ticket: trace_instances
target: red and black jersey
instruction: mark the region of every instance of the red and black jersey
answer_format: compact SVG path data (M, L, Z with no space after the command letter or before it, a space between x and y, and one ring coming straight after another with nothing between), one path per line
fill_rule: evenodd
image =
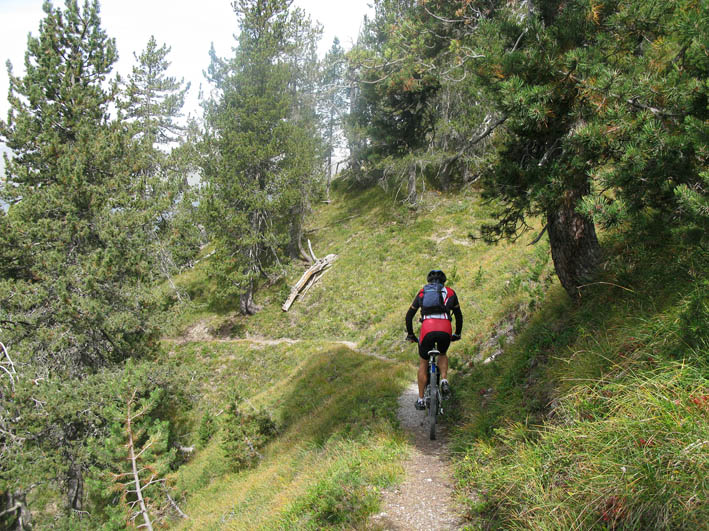
M452 334L451 317L451 312L455 318L455 334L460 335L462 328L462 314L456 293L451 287L443 287L443 298L445 305L445 313L427 315L422 318L422 324L420 337L423 338L428 332L439 331ZM413 335L413 318L417 311L421 308L424 292L423 287L414 299L406 315L406 325L407 333Z

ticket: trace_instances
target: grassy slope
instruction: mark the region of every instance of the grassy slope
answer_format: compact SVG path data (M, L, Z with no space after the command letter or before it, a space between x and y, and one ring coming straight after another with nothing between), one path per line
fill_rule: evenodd
M198 451L193 460L178 471L174 480L178 491L189 496L186 510L191 518L183 526L190 529L227 528L231 529L318 528L328 525L354 524L362 520L376 504L376 489L390 484L400 472L398 462L406 447L393 428L392 404L400 391L403 373L400 366L357 354L344 347L334 347L314 342L304 342L296 345L250 349L240 345L220 344L220 352L202 359L207 374L215 376L209 383L215 388L205 396L205 408L214 411L225 403L230 389L241 389L243 396L250 396L248 407L263 407L272 412L279 430L278 436L263 452L263 459L256 469L234 473L216 435ZM263 388L256 390L253 379L254 365L266 360L281 360L278 376L266 369L267 376ZM365 387L360 380L361 373L377 374L379 378ZM325 500L315 495L319 490L325 494ZM201 345L199 350L208 351L207 345Z
M299 338L301 343L252 348L234 341L173 345L173 357L193 373L205 396L200 408L184 425L185 434L196 429L201 413L223 410L230 389L241 388L255 406L270 410L280 427L279 437L265 449L263 461L253 470L231 473L217 435L177 472L175 482L187 499L188 528L305 529L359 527L377 507L377 490L397 480L407 447L393 416L396 396L413 375L415 350L403 342L403 315L430 267L444 268L461 299L465 321L463 340L452 347L453 382L457 397L456 442L459 493L468 506L471 528L692 528L709 517L701 502L707 491L707 352L704 332L709 315L704 281L709 261L688 244L649 245L656 233L639 234L632 246L621 238L604 237L608 255L603 283L586 288L581 303L572 303L554 280L545 243L490 246L466 238L488 217L476 196L428 195L421 211L413 212L393 204L376 189L360 194L339 193L332 204L318 207L309 225L316 254L338 253L336 265L285 315L279 308L304 266L292 265L287 283L266 289L256 297L264 311L246 320L230 309L208 306L209 286L199 268L181 280L198 304L181 318L182 327L198 322L216 335ZM394 364L372 359L332 343L346 339L391 358ZM490 338L502 321L513 322L520 333L513 345ZM473 360L501 346L505 352L494 364L473 364Z
M464 340L456 349L471 354L490 329L520 300L525 300L538 282L551 277L547 246L529 247L524 245L533 235L515 245L503 243L492 247L469 238L489 216L476 194L465 196L447 196L432 192L427 197L421 210L416 213L391 201L380 189L374 189L362 194L339 194L332 204L318 208L309 223L312 230L308 235L318 256L335 253L339 258L319 284L298 300L286 315L279 308L304 270L302 265L291 266L288 281L257 294L257 303L264 305L263 312L245 319L229 309L207 307L197 315L191 314L185 319L203 318L215 333L222 332L240 337L256 336L356 341L362 348L402 360L412 359L412 348L404 342L403 316L431 268L443 268L449 276L449 284L459 293L465 321ZM199 298L209 292L198 270L186 283L188 289Z
M457 436L459 486L465 495L473 528L527 529L705 529L709 511L706 501L709 485L709 297L706 281L708 254L654 229L638 229L632 245L620 238L606 237L606 283L589 287L578 304L571 303L559 290L553 290L517 341L494 366L479 366L457 381L465 405Z
M189 329L196 323L223 340L167 343L170 361L191 374L201 398L198 410L182 421L182 441L194 444L201 418L208 411L214 415L224 409L234 388L249 398L248 407L268 409L279 427L279 435L264 451L264 458L255 469L232 473L217 432L172 478L186 503L184 510L192 517L182 525L191 529L227 528L242 529L312 529L362 526L367 516L378 509L378 491L399 479L407 444L395 421L396 398L414 375L415 349L404 341L403 315L430 268L444 267L461 299L465 318L464 339L454 347L459 359L471 360L492 324L525 298L517 289L527 277L549 276L549 267L534 248L505 245L490 247L467 238L486 216L476 196L452 197L431 193L419 213L393 204L378 189L361 194L339 194L333 203L319 207L310 223L313 247L318 256L336 252L338 259L331 271L286 314L279 308L304 266L292 265L287 283L260 292L257 299L264 311L246 320L231 309L210 307L207 301L210 287L199 267L181 280L196 301L193 309L179 317L179 328ZM294 338L302 341L269 346L235 340L244 337ZM363 350L385 354L391 362L368 357L333 342L340 340L355 341ZM537 273L523 273L527 264L536 264Z

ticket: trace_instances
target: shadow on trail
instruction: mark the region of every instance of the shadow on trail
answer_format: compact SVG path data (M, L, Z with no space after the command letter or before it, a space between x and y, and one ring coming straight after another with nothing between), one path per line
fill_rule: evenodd
M397 400L402 391L402 377L406 367L355 352L346 346L337 345L313 355L297 370L277 405L278 423L287 437L291 430L302 440L310 440L319 445L324 444L333 434L353 438L382 423L396 424Z

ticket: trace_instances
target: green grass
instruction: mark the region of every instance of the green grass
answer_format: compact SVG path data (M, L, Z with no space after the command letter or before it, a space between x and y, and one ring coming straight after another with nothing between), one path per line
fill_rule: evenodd
M395 425L396 400L405 383L406 370L399 364L386 362L339 347L308 342L274 349L241 350L250 362L246 367L239 357L220 357L224 371L237 381L231 384L216 380L204 380L205 401L216 408L224 401L219 394L235 387L249 397L248 406L268 410L276 424L279 435L263 451L263 458L255 468L233 473L220 441L219 432L186 464L179 469L172 479L178 493L189 501L184 508L191 518L182 525L188 529L319 529L361 523L378 507L378 491L398 480L401 474L400 461L407 450L405 442ZM281 359L279 377L258 389L240 385L250 378L255 383L273 358ZM204 358L207 372L214 374L212 357L203 358L201 352L193 362L198 366ZM184 345L184 350L193 351L194 345Z
M367 516L378 510L379 490L398 481L408 445L394 418L396 399L406 382L414 380L415 350L404 342L404 314L429 269L442 267L459 295L465 319L462 341L451 347L452 380L456 398L453 432L458 496L467 507L470 529L696 529L709 519L702 501L707 493L709 381L709 256L693 243L650 226L634 228L633 238L604 234L605 261L599 282L584 288L580 302L570 301L555 279L547 244L527 245L533 233L514 244L487 245L469 238L490 215L474 192L455 196L429 193L417 212L395 204L377 189L361 193L336 192L333 203L319 207L309 222L309 237L318 256L338 254L334 267L286 313L279 308L306 265L289 264L286 281L260 290L256 298L265 309L251 318L210 303L211 286L199 266L178 280L193 300L175 320L174 339L200 327L207 332L205 340L191 343L167 342L170 363L191 374L200 404L179 423L179 436L186 444L195 441L206 410L218 419L233 389L248 397L248 407L269 411L279 430L257 467L233 474L216 432L172 478L191 518L181 526L193 529L309 529L366 527ZM342 340L355 341L361 349L391 357L392 364L359 354L334 343ZM233 339L251 337L290 338L298 342L261 346ZM514 336L490 340L505 323L513 323ZM492 364L478 362L500 347L504 353Z
M460 491L468 506L472 529L699 529L706 525L709 509L703 501L709 489L709 352L708 292L704 279L709 261L699 248L654 234L645 234L646 242L665 241L661 244L630 244L621 237L606 237L606 247L617 252L606 265L607 275L575 305L554 289L516 342L492 366L478 366L455 380L462 411L455 444L462 457L457 470Z
M472 358L476 344L488 334L491 327L522 301L539 296L552 278L547 246L526 247L533 234L516 245L504 243L492 247L470 237L490 215L475 192L454 196L429 192L417 212L395 203L378 188L357 194L338 193L331 204L318 208L308 223L310 239L318 258L334 252L338 260L315 287L297 299L289 313L282 312L280 306L306 267L299 263L290 264L286 281L258 292L255 300L265 308L256 315L246 318L233 311L217 311L209 305L209 287L197 270L181 279L182 284L194 297L194 304L182 319L182 329L201 318L212 331L236 337L251 335L274 337L355 341L362 347L400 360L413 358L413 349L405 343L403 316L431 268L442 268L449 275L449 283L459 295L465 320L463 340L456 348Z
M378 507L380 490L400 480L408 444L395 419L396 401L407 382L415 380L416 350L404 341L404 315L430 268L444 268L460 298L465 317L464 340L456 344L453 367L463 367L481 352L476 344L487 337L492 326L515 309L541 299L552 275L546 249L507 244L491 247L467 237L489 216L475 193L453 197L430 192L417 213L397 204L378 190L352 194L338 192L331 204L318 208L310 221L308 235L318 256L334 253L339 257L330 271L285 314L279 307L306 266L299 263L289 264L286 282L260 290L256 297L264 310L246 319L233 309L214 306L210 299L212 288L201 264L176 280L193 301L173 317L172 339L165 341L165 361L189 376L196 408L176 423L177 436L183 445L197 445L197 451L170 479L190 518L181 526L190 529L287 529L360 528ZM220 416L234 391L247 398L245 407L269 412L278 429L277 437L263 449L263 458L255 468L233 473L220 441ZM354 341L364 350L392 358L389 363L351 351L335 341ZM289 342L266 346L238 338L289 338ZM199 340L184 342L200 330ZM210 416L217 428L205 426Z

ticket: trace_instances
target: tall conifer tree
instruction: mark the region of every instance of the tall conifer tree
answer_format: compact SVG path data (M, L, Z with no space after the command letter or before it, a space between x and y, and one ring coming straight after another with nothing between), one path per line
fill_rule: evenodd
M290 11L290 1L239 0L233 4L240 21L240 31L235 57L228 60L219 59L213 52L209 75L216 89L215 97L205 104L206 133L203 144L202 176L205 182L204 208L207 222L217 241L217 258L214 272L220 279L220 295L224 300L239 299L242 313L253 313L258 310L253 297L258 278L280 272L282 259L298 245L292 239L299 238L302 217L313 188L313 177L317 170L317 137L307 98L301 98L303 84L293 59L304 30L303 14L298 10Z
M325 56L322 67L322 92L320 103L324 120L324 135L327 180L329 192L329 185L333 172L333 158L335 154L342 145L342 129L343 123L342 119L348 109L346 78L347 65L344 51L340 45L339 39L335 37L332 46Z
M179 299L184 298L171 277L199 251L200 233L194 221L193 195L188 182L188 176L195 171L190 141L185 140L187 127L181 123L183 104L190 84L168 75L170 48L165 45L159 46L154 36L151 36L144 50L138 55L119 104L132 132L134 147L132 151L134 173L143 194L149 200L146 205L154 217L154 229L149 234L150 248L155 267L170 283Z
M118 86L109 76L117 56L115 42L101 29L98 2L86 2L81 9L76 0L67 0L65 9L57 9L46 1L38 37L29 36L24 78L10 75L10 110L7 121L0 124L0 133L14 154L6 169L7 185L2 190L2 198L11 205L2 225L15 238L15 250L3 249L0 295L3 317L17 325L11 343L17 355L33 361L38 372L61 371L73 374L149 350L154 333L146 325L149 305L143 282L151 276L143 242L150 217L142 212L130 166L124 163L133 146L123 123L110 117L110 109Z
M61 486L68 512L82 510L84 477L86 469L85 443L88 434L98 431L93 409L84 398L80 383L98 369L154 350L156 335L149 318L154 306L148 287L153 277L145 236L154 225L132 163L136 147L124 122L110 116L118 88L110 73L117 56L115 43L101 27L98 2L67 0L63 10L46 1L38 35L28 37L24 76L10 75L9 113L6 121L0 122L0 135L14 153L6 168L6 185L0 191L2 200L10 204L7 214L0 217L3 245L0 251L0 319L3 325L4 340L20 369L16 397L1 396L0 411L10 430L2 435L21 442L9 460L0 463L0 491L25 493L36 480Z

